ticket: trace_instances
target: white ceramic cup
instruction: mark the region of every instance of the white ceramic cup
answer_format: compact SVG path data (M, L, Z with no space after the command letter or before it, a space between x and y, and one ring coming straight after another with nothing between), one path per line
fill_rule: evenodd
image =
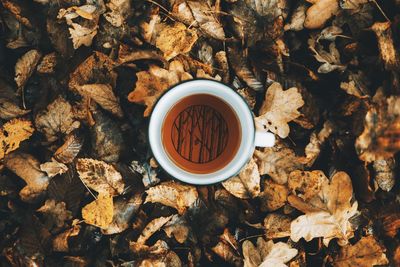
M213 80L201 79L196 79L183 82L174 86L161 96L154 107L150 119L148 133L149 141L151 149L156 160L163 169L174 178L187 183L202 185L218 183L238 174L252 156L256 146L261 147L272 147L275 142L275 136L269 132L256 130L252 112L244 99L230 87L222 83ZM239 121L242 131L240 144L236 154L230 162L222 168L212 173L201 174L191 173L177 166L169 157L162 143L162 129L164 120L169 110L177 103L184 98L197 94L208 94L221 99L230 106L235 113Z

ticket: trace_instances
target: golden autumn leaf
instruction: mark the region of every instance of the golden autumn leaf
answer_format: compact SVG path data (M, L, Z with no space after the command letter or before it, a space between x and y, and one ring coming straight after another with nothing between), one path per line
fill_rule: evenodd
M156 47L160 49L164 54L165 59L169 60L180 54L185 54L191 51L193 45L194 45L198 38L196 30L187 28L183 23L177 22L173 25L165 25L157 36L155 42Z
M161 68L156 65L150 65L149 70L136 73L137 79L136 84L134 90L128 96L128 101L144 105L148 108L143 112L145 117L149 116L152 109L159 96L166 90L172 86L182 81L194 78L188 73L184 69L182 62L176 61L171 62L168 70Z
M327 179L325 175L322 171L318 170L310 171L303 171L297 170L290 173L288 181L288 187L291 192L301 198L305 201L309 200L316 196L321 190L323 184Z
M255 121L258 128L263 129L267 129L276 134L281 138L285 138L288 136L290 129L288 123L293 120L300 116L298 109L304 105L304 102L300 93L298 89L294 87L284 91L279 83L273 83L267 90L264 102L260 110L260 116L256 117Z
M112 223L113 217L113 200L112 196L106 193L100 193L97 199L83 207L82 210L82 217L86 223L102 228L106 228Z
M22 141L26 140L33 134L34 130L32 124L29 120L21 119L13 119L3 125L2 129L0 129L0 159L4 158L4 156L17 149Z
M339 255L335 259L333 265L336 267L350 267L354 266L361 267L367 267L379 265L385 265L389 263L389 262L385 254L385 248L377 242L377 241L372 235L370 236L362 237L357 243L353 245L349 245L341 248Z

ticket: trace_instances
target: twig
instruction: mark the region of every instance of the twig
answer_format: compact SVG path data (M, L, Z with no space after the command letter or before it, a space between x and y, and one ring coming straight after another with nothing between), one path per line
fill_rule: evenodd
M390 21L390 20L384 12L380 6L376 1L377 0L372 0L370 1L374 2L377 7L382 14L389 23Z

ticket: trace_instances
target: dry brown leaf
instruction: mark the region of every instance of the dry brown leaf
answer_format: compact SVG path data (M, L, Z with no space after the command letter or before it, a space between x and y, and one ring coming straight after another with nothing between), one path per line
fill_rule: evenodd
M37 50L33 49L24 54L16 63L15 68L15 81L19 90L22 90L29 78L35 70L37 65L38 64L41 57L41 53Z
M61 163L68 164L68 163L72 163L76 156L77 156L81 149L83 144L83 140L77 135L73 133L70 133L66 138L66 139L63 145L58 148L55 152L53 156L55 160Z
M44 56L40 62L37 67L37 72L43 74L49 74L54 73L56 65L57 65L57 55L55 51Z
M381 245L378 242L372 235L370 236L362 237L357 243L353 245L349 245L341 248L339 255L335 259L333 265L336 267L350 267L354 266L361 267L369 267L379 265L385 265L389 263L389 262L385 254L386 249Z
M260 176L257 165L254 159L252 157L249 162L243 167L238 176L235 176L223 182L222 183L223 187L229 192L236 197L244 199L253 198L257 197L260 193Z
M46 190L49 183L49 177L45 173L40 170L40 164L38 160L31 155L27 154L17 153L13 153L4 158L4 164L7 168L13 172L25 181L27 185L19 192L19 194L22 200L28 202L35 202Z
M77 236L79 234L81 226L77 224L76 224L72 226L72 227L58 235L54 238L52 242L53 250L57 252L68 252L69 250L68 239L71 237Z
M225 35L223 27L217 19L213 10L206 1L177 1L172 7L172 15L187 25L197 27L208 36L220 40L225 40Z
M142 182L146 189L147 188L148 188L160 183L161 180L157 177L158 174L155 168L151 167L150 164L146 163L143 164L137 161L132 161L130 165L130 169L134 172L136 172L142 175Z
M31 111L26 109L21 109L15 102L9 99L5 98L0 98L0 118L4 120L8 120L28 114Z
M306 17L306 10L307 8L305 4L303 3L299 3L299 4L293 12L291 16L290 21L289 23L285 24L284 29L286 31L292 30L293 31L299 31L303 29L304 28L304 24Z
M359 11L363 5L371 1L369 0L342 0L340 3L340 7L343 9L349 9Z
M32 21L31 23L30 19L25 16L28 10L25 7L24 9L22 3L8 0L1 0L0 2L2 3L3 7L11 12L19 22L25 26L30 29L33 28Z
M308 29L315 29L322 28L326 22L328 20L333 16L339 11L339 5L338 0L315 0L314 2L313 0L313 5L309 8L308 9L306 13L306 18L304 22L304 27Z
M161 227L165 225L167 222L171 220L172 216L173 215L166 217L161 217L154 219L149 223L148 223L139 237L136 242L138 244L142 244L144 245L149 238L156 232L161 229Z
M192 77L189 73L185 72L182 64L178 61L173 61L170 65L168 70L159 67L155 65L150 65L149 71L143 71L136 73L137 79L136 84L134 90L128 96L128 100L131 102L142 104L147 107L144 113L145 117L149 116L154 104L162 93L173 85L185 80L192 79Z
M388 20L387 22L377 22L373 24L371 28L374 32L377 37L380 54L383 61L386 69L391 70L397 71L400 66L400 59L397 51L395 47L392 35L391 24Z
M228 263L232 264L234 266L241 266L243 265L243 261L241 257L239 256L237 251L236 251L230 246L226 243L222 241L219 241L215 246L211 247L211 250L216 254L223 260Z
M147 195L145 203L149 202L154 203L160 203L167 206L175 208L181 215L185 213L186 209L192 206L198 198L198 193L195 187L190 185L186 185L170 181L168 181L150 188L146 191Z
M297 243L302 236L307 242L316 237L323 237L323 243L327 246L332 238L338 238L339 245L346 245L348 241L353 235L353 229L349 219L357 214L357 202L351 203L353 191L351 180L349 176L344 172L338 172L332 177L330 182L325 176L320 179L325 179L319 194L310 200L304 201L297 197L292 196L288 198L290 204L294 207L306 213L294 220L291 224L291 239Z
M123 117L123 113L118 100L114 93L111 85L107 84L84 84L86 85L77 86L76 88L79 93L80 94L85 97L88 97L92 99L104 109L119 117Z
M261 211L265 212L266 211L274 211L284 206L287 200L288 193L288 189L286 185L282 185L278 184L271 180L265 180L265 183L263 192L261 192L259 196L260 200L260 207Z
M142 199L142 195L143 194L139 193L128 199L116 199L114 202L113 220L112 221L107 228L103 228L101 231L103 234L108 235L120 233L127 229L130 225L130 221L134 215L139 209L143 201Z
M265 218L263 223L265 231L266 231L265 234L268 239L272 239L288 237L290 236L290 225L292 220L289 216L276 213L269 213Z
M243 254L244 258L244 267L267 267L271 266L282 267L286 267L286 264L298 254L298 250L293 248L289 245L285 243L281 242L274 243L272 240L266 241L260 236L257 240L257 248L249 240L245 240L242 245Z
M307 201L315 197L321 190L324 182L326 182L327 178L323 172L319 170L311 171L303 171L297 170L290 173L288 181L288 187L291 193L296 195L305 201Z
M165 25L157 36L155 42L156 47L160 49L164 54L165 59L169 60L180 54L185 54L191 51L193 45L194 45L198 38L196 30L187 28L183 23L177 22L173 25Z
M187 239L188 238L190 229L185 218L176 214L172 216L171 220L166 223L163 227L163 229L169 238L173 236L176 240L177 242L183 244Z
M367 162L370 162L381 159L387 159L392 157L396 152L400 150L400 142L397 137L400 130L400 97L396 96L386 97L381 90L378 90L373 99L373 103L369 106L369 110L365 116L364 123L364 129L360 136L356 139L355 146L360 159Z
M50 178L64 173L68 171L68 167L64 164L54 160L47 162L40 165L40 167L41 171L46 172L46 173Z
M4 158L8 154L18 148L21 142L29 138L33 134L34 130L32 124L29 120L21 119L12 119L3 125L0 129L0 159Z
M38 131L44 133L46 137L48 142L53 142L60 138L62 135L66 135L70 133L75 129L79 128L80 122L75 120L73 112L72 107L65 99L60 96L48 105L46 110L44 110L37 115L35 119L35 125Z
M83 45L88 47L91 46L94 37L97 33L97 26L93 28L88 28L76 23L72 23L72 28L69 28L70 35L72 40L74 49L78 49L79 47Z
M245 0L244 2L259 15L264 17L268 17L268 19L273 19L281 15L286 16L286 14L283 14L283 9L287 7L287 1L275 0Z
M98 196L98 198L92 202L88 204L82 208L82 217L86 223L102 228L107 228L112 223L113 215L113 200L112 196L102 191Z
M222 81L225 83L229 83L230 81L230 72L227 55L225 51L220 51L215 54L215 61L220 70L219 71L220 76L222 76Z
M37 211L44 214L46 220L46 224L50 227L54 225L59 228L63 227L64 226L66 221L72 219L72 213L66 209L66 204L63 202L57 202L53 199L48 199L43 206L38 209Z
M103 15L105 19L115 27L120 27L125 23L125 19L128 17L131 12L131 2L128 0L112 0L105 4L110 11L109 11L104 14Z
M303 169L303 165L300 161L300 158L296 156L293 150L289 148L279 145L274 146L276 147L269 148L265 148L262 150L255 150L254 154L257 164L259 168L260 175L268 174L275 182L279 184L286 184L290 173L295 170L299 170Z
M107 164L106 162L88 158L78 158L76 165L76 169L78 173L80 178L84 183L85 185L99 193L114 195L118 194L122 194L124 190L124 183L121 175L111 164Z
M387 159L377 160L373 162L372 166L374 170L375 176L375 180L380 188L385 191L389 191L394 187L396 178L396 174L395 170L396 166L395 159L393 158L389 158Z
M302 97L297 88L294 87L284 91L279 83L273 83L267 90L264 102L260 110L260 116L255 119L257 127L261 129L266 129L276 134L282 138L286 138L288 136L290 129L288 123L293 120L300 116L298 109L304 105Z

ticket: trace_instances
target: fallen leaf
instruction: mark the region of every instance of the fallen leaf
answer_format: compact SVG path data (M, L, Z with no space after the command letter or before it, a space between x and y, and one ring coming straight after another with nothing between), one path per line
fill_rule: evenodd
M128 100L131 102L142 104L147 107L144 113L145 117L149 116L154 104L158 98L162 93L173 85L185 80L192 79L192 76L188 73L184 71L182 64L178 61L173 61L170 65L168 70L159 67L155 65L150 65L149 71L143 71L136 73L137 79L136 84L134 90L128 96Z
M94 37L97 33L97 26L93 28L88 28L76 23L72 23L71 26L73 27L69 28L70 36L72 40L74 49L78 49L79 47L83 45L89 47L87 46L91 46Z
M136 242L138 244L145 244L148 239L156 232L161 229L161 227L171 220L172 216L173 215L166 217L161 217L154 219L149 223L148 223L139 237Z
M372 235L370 236L362 237L357 243L353 245L349 245L341 248L339 255L335 259L333 265L337 267L348 267L352 266L365 267L390 264L385 254L386 249L378 243L376 239Z
M46 173L50 178L64 173L68 170L68 167L64 164L53 160L42 164L40 164L40 167L41 171L46 172Z
M288 189L286 185L282 185L278 184L271 180L265 180L264 190L261 192L259 196L260 200L260 207L261 211L265 212L266 211L274 211L284 206L287 200L288 193Z
M109 11L104 14L103 15L105 19L115 27L121 27L125 22L126 18L130 15L131 11L131 2L128 0L113 0L106 3L106 5Z
M267 19L273 19L279 16L283 15L282 9L286 8L286 1L274 0L245 0L245 3L251 8L259 15L265 17L267 17Z
M196 30L187 28L183 23L177 22L173 25L166 25L157 36L155 42L156 47L160 49L164 54L165 59L169 60L173 58L179 54L185 54L191 51L192 47L198 39L197 35Z
M396 174L395 170L396 166L396 163L394 158L389 158L387 159L383 159L374 161L372 164L373 169L375 174L375 180L380 188L385 191L389 191L394 187L396 178Z
M161 181L157 176L158 174L156 170L150 166L151 165L145 162L143 164L137 161L132 161L130 165L130 169L133 171L138 173L142 175L142 179L143 185L147 188L151 187L157 184Z
M3 125L0 129L0 159L4 158L8 154L13 151L19 148L21 142L28 139L32 135L34 131L32 124L29 120L21 119L12 119Z
M243 266L243 261L236 251L230 246L226 243L222 241L219 241L215 246L211 247L211 250L226 262L231 264L234 266Z
M66 221L72 219L72 213L66 209L66 204L63 202L57 202L53 199L49 199L47 200L46 200L45 204L37 210L38 212L43 213L46 219L46 223L45 223L50 229L54 226L58 227L59 228L63 227L65 225Z
M37 68L37 72L41 74L49 74L54 73L57 63L57 56L56 52L51 52L53 53L46 54L42 59L38 65Z
M173 236L177 242L183 244L187 239L190 233L190 229L187 222L184 217L183 217L176 214L172 216L171 220L166 223L163 227L163 229L169 238Z
M110 112L118 117L123 117L123 113L119 103L118 99L115 95L112 88L110 84L84 84L86 85L77 86L76 89L82 96L91 98L104 109Z
M225 40L225 35L224 30L221 24L217 19L213 11L211 6L209 6L208 2L202 1L182 1L184 2L177 1L177 3L172 6L172 12L173 16L177 18L184 23L192 26L197 27L206 35L213 38L220 40Z
M82 217L86 223L102 228L107 228L112 223L113 215L113 199L111 195L107 194L107 192L101 192L98 196L98 198L92 202L88 204L82 208Z
M172 207L176 209L180 215L184 214L186 210L194 204L198 197L198 193L195 187L190 185L186 185L169 181L155 186L150 188L146 190L147 196L145 200L145 203L149 202L154 203L160 203L167 206Z
M307 9L306 16L306 18L304 22L304 27L308 29L317 29L323 27L327 20L328 20L333 16L339 11L339 7L338 0L314 0L316 1L312 1L313 5Z
M53 142L60 138L63 135L67 135L75 129L79 128L80 122L75 120L73 112L72 107L65 99L60 96L48 105L46 110L41 111L35 118L35 125L38 131L43 133L46 137L48 142Z
M31 155L27 154L17 153L13 153L4 158L4 164L7 168L13 172L25 181L26 185L19 193L22 200L28 202L34 202L38 200L45 192L49 184L50 179L45 173L40 170L40 164L38 160Z
M66 138L64 144L58 148L55 152L53 156L56 161L60 163L69 164L67 163L72 163L76 156L77 156L81 149L83 144L83 140L77 135L73 133L70 133Z
M266 129L276 134L282 138L286 138L288 136L290 129L288 123L293 120L300 116L298 109L304 105L302 97L297 88L294 87L284 91L279 83L273 83L267 90L265 97L264 103L260 109L260 116L256 117L255 119L257 127L261 129Z
M289 216L276 213L269 213L264 219L263 225L265 230L265 234L268 239L272 239L288 237L290 236L290 227L292 219Z
M222 81L225 83L229 83L230 81L230 72L228 60L227 55L225 51L220 51L215 54L215 59L216 63L220 70L219 73L221 77L222 75Z
M300 161L300 158L296 156L293 150L289 148L278 145L274 147L270 148L265 148L262 150L255 150L254 154L257 164L259 168L260 175L268 174L272 179L274 181L279 184L283 184L287 183L289 175L292 171L296 170L303 169L303 165Z
M356 200L352 205L351 202L353 191L350 177L344 172L337 172L331 179L330 183L326 177L320 177L324 180L320 193L316 196L306 202L299 198L292 195L288 199L290 204L294 207L306 213L294 220L291 224L291 239L296 242L303 237L307 242L316 237L323 237L323 242L326 247L333 238L338 238L339 245L346 245L348 241L353 235L353 229L349 219L358 214Z
M27 18L26 14L29 10L30 9L26 10L22 4L23 3L7 0L1 0L0 2L2 3L3 7L12 13L19 22L28 28L32 28L33 27L32 23L29 18Z
M85 185L99 193L108 194L112 196L117 194L121 194L124 190L124 185L121 174L111 165L106 163L102 161L97 160L88 158L79 158L76 164L76 168L80 178L83 181Z
M327 178L323 172L319 170L309 171L303 171L297 170L290 173L288 181L288 188L291 192L291 193L296 195L305 201L311 200L313 198L321 191L324 182L326 182Z
M304 24L306 17L306 12L307 8L305 4L300 2L296 8L293 12L290 19L289 23L285 24L284 29L286 31L292 30L293 31L299 31L303 29L304 28Z
M274 243L272 240L266 241L260 236L257 240L257 248L249 240L245 240L242 245L243 254L244 258L244 267L267 267L271 266L284 267L289 265L285 265L298 254L298 250L290 247L288 244L281 242Z
M257 165L253 158L243 167L238 176L235 176L223 182L222 183L223 187L229 192L236 197L244 199L253 198L257 197L260 193L260 176Z
M33 49L24 54L17 62L15 66L15 77L14 79L16 83L19 90L22 90L28 80L28 78L32 75L36 68L37 64L38 64L41 57L41 53L37 50Z
M28 114L31 111L26 109L21 109L15 102L9 99L4 98L0 98L0 118L4 120L8 120Z
M79 224L75 224L70 228L63 232L59 234L53 239L52 243L54 251L59 252L67 252L69 251L69 247L68 242L69 238L72 237L77 236L80 232L81 227Z
M371 1L367 0L343 0L341 1L340 2L340 7L343 9L349 9L359 11L362 6L363 5Z
M388 20L387 22L377 22L373 24L371 28L374 32L378 40L378 45L380 53L382 59L386 69L397 71L400 65L400 60L399 55L395 47L392 35L391 24Z

